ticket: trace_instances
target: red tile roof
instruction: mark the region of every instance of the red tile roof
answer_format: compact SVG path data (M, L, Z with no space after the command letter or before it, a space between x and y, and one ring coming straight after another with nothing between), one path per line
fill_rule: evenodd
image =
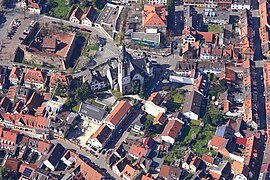
M107 117L105 121L108 122L112 123L113 125L117 126L124 116L130 111L131 107L132 107L128 101L120 101Z
M39 152L43 154L48 152L52 146L52 144L48 142L40 140L39 142L38 140L38 150L37 148L38 152Z
M20 80L21 76L22 78L23 73L22 69L18 67L13 67L10 73L10 74L9 78L12 79L16 79Z
M45 73L40 71L41 70L33 69L27 69L25 74L24 79L25 82L34 83L39 83L44 84L46 79L46 75Z
M213 136L211 140L210 145L219 148L217 149L226 148L222 146L224 145L224 144L227 140L221 137L217 136Z
M156 105L160 105L161 101L162 103L163 98L160 93L156 92L155 92L151 94L147 100L147 101L151 101Z
M167 26L166 19L167 13L167 9L166 11L167 6L161 5L144 5L144 10L143 14L144 22L144 26L157 26L155 27L162 26Z
M245 145L246 145L247 141L247 138L243 138L237 137L236 140L236 144Z
M7 171L11 171L16 172L18 171L20 161L14 158L10 158L6 160L5 165L4 165Z
M158 125L156 124L162 125L166 122L167 118L167 115L162 112L160 112L157 117L155 117L153 121L153 125Z
M138 158L145 156L146 156L149 151L149 149L147 148L143 148L145 147L138 146L134 144L132 144L131 149L130 147L129 153Z
M168 136L174 138L175 140L178 134L182 129L183 125L180 121L176 120L169 120L167 125L165 127L162 133L162 136Z
M19 172L22 173L22 177L26 178L27 179L31 179L32 176L37 168L37 165L33 164L27 164L23 163L23 165L22 163L19 169ZM29 168L27 169L31 170L31 172L29 176L27 177L24 176L23 173L26 168Z
M215 159L215 158L212 157L208 155L204 154L202 156L202 160L208 163L213 164Z
M61 74L60 72L56 72L58 73L53 73L50 78L50 80L49 87L54 88L54 86L55 86L57 82L66 88L68 88L68 87L70 83L69 76Z
M36 117L31 115L23 114L12 114L2 113L1 115L3 116L4 120L12 122L14 124L16 123L17 126L21 126L36 129L45 130L48 126L50 122L50 119L48 118L40 117Z

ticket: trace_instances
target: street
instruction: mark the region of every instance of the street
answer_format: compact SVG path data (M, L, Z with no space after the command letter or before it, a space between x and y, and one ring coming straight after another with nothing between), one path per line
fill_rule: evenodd
M117 175L107 166L106 161L106 155L102 155L102 154L97 158L93 155L88 152L87 152L84 150L83 150L76 145L75 145L67 140L61 139L60 139L51 140L51 142L55 144L58 143L62 144L66 149L71 149L75 150L78 154L83 154L81 155L85 156L90 159L93 163L101 168L106 170L108 174L109 174L114 178L117 180L118 180L122 179Z

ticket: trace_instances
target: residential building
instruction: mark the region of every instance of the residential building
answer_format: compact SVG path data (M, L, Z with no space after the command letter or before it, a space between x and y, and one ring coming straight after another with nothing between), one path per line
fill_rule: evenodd
M196 91L193 90L193 91L187 93L185 99L183 108L182 113L184 116L190 119L197 120L201 117L201 113L205 107L204 106L204 98L201 94Z
M2 126L0 126L0 143L1 149L5 149L11 151L11 152L15 152L17 148L19 142L19 138L20 134L18 131L8 129Z
M127 164L122 172L122 176L124 180L132 180L137 178L141 172L140 170L135 167L131 166L132 165Z
M35 170L37 169L37 165L33 164L28 164L25 163L21 164L21 165L19 169L20 174L21 172L21 177L19 178L24 179L31 179L34 174Z
M269 1L265 0L264 1L260 1L259 4L260 23L259 33L261 41L262 52L264 56L269 57L270 44L269 39L269 20L269 10L268 5L269 7Z
M80 107L78 113L83 120L88 121L92 123L101 124L103 123L103 121L107 115L107 111L105 109L89 104L81 102Z
M100 72L99 71L95 71L90 69L86 69L84 74L82 78L83 78L83 82L87 82L90 86L92 92L93 90L93 92L103 90L109 87L109 82L107 78L105 77L107 76L102 76Z
M117 163L115 163L112 167L113 172L119 176L121 176L121 174L126 166L127 165L131 162L125 157L121 158Z
M167 1L163 0L147 0L146 3L146 4L159 5L166 5L167 3Z
M242 163L235 161L234 161L231 168L232 172L234 175L234 180L242 179L243 180L248 180L249 178L249 174L251 174L249 170L248 166L247 166L243 163Z
M214 9L216 8L212 8L210 9L204 9L203 18L203 22L207 24L209 23L218 24L224 25L225 24L229 24L230 16L230 11L224 10L226 11L218 10Z
M190 171L194 173L198 171L200 169L202 169L203 163L202 159L198 157L193 157L193 158L190 163Z
M231 164L227 161L223 161L219 163L218 166L212 166L209 171L209 173L213 178L218 179L222 178L224 179L228 178L231 172Z
M236 0L238 1L233 1L233 3L231 5L231 9L241 10L245 9L250 10L252 6L251 1L252 0Z
M97 17L97 12L93 6L90 6L84 13L81 17L81 22L84 26L85 25L92 27Z
M45 88L45 84L47 80L47 74L36 68L34 69L27 69L24 77L24 83L25 87L30 88L35 87L33 88L39 89L43 89Z
M160 106L164 98L162 95L157 92L153 92L155 93L152 93L145 103L145 112L146 112L151 115L155 117L156 117L161 113L166 113L167 109L166 107Z
M32 13L39 14L41 14L43 8L42 7L41 1L39 0L24 0L22 1L21 2L21 6L23 9L27 9L28 10Z
M163 5L154 5L146 4L148 5L144 5L143 16L142 22L145 29L147 33L154 32L166 32L167 24L166 18L167 14L167 7Z
M193 152L189 151L190 152L186 153L184 158L182 162L182 168L188 171L189 169L190 171L190 164L192 160L195 156Z
M131 111L131 107L132 107L128 101L120 101L112 110L108 116L106 117L105 122L110 129L112 129L112 130L117 128L119 124L120 124L124 121L125 121L128 116L129 115Z
M161 139L164 141L173 145L175 142L177 138L180 134L182 130L183 124L184 124L181 120L177 119L170 119L164 129L161 135Z
M99 127L96 132L92 135L91 136L89 140L90 144L90 146L92 146L99 149L99 148L103 148L106 144L110 138L112 133L112 129L110 128L106 125L103 125Z
M206 154L203 154L202 157L203 162L204 161L206 165L210 167L211 166L214 164L215 158L212 157Z
M46 138L46 135L48 135L48 132L50 124L50 118L38 117L26 114L12 114L2 113L1 116L2 116L0 124L4 126L9 128L16 129L23 131L28 131L29 133L33 133L44 138Z
M69 89L70 83L70 77L61 73L62 72L55 72L57 73L52 73L50 77L49 88L50 86L50 92L52 92L56 87L60 89L60 93L65 93Z
M44 165L52 171L55 171L57 167L57 166L61 159L65 151L65 149L61 144L57 143L49 153L46 157L46 158L43 162Z
M13 68L12 66L12 69L10 73L9 80L11 84L16 85L20 85L22 81L23 77L23 72L22 68L14 66Z
M133 144L132 145L129 151L129 154L132 158L137 159L138 159L144 156L145 157L146 157L150 154L151 150L151 149L144 147Z
M160 171L158 175L159 178L167 179L171 179L180 180L182 175L182 171L180 167L169 166L164 164L161 167Z
M94 7L92 6L90 6L84 13L79 6L75 8L70 16L69 21L80 24L86 25L91 27L92 25L93 27L93 24L97 17L97 13Z

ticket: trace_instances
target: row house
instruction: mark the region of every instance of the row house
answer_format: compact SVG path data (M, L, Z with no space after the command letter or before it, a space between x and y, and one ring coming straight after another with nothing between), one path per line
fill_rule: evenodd
M71 14L70 19L69 17L69 21L76 23L85 25L89 26L93 26L93 24L97 17L97 13L94 7L92 6L90 6L84 13L80 7L76 7Z
M269 32L270 32L269 25L269 2L268 0L264 0L259 2L259 6L260 22L259 35L260 35L262 50L262 52L264 56L269 57L270 55L270 49Z
M24 77L24 83L25 87L30 88L35 87L33 88L40 89L44 89L45 87L45 86L47 79L47 74L36 68L34 69L27 69L25 74Z
M3 113L2 112L1 117L2 115L0 124L6 127L13 129L30 132L37 135L41 136L42 138L46 138L46 135L48 135L48 132L50 124L50 120L49 118L39 117L34 116L25 114L13 114Z
M60 72L55 72L57 73L52 73L50 77L49 88L50 86L50 92L51 92L58 87L60 88L61 93L65 93L69 89L70 83L70 76L63 74Z
M41 14L43 7L41 1L42 0L22 0L21 2L21 6L23 9L27 9L28 10L32 13L39 14Z
M218 35L211 32L201 32L192 27L189 27L182 30L182 32L183 44L187 43L191 43L191 44L198 41L203 41L201 42L212 44L212 43L216 43L217 38L218 40Z
M265 62L264 65L264 69L263 67L264 73L264 86L265 102L266 118L267 134L268 135L267 142L265 143L270 144L270 62Z
M215 8L220 7L218 8L225 9L229 9L231 7L232 1L233 0L216 0L212 1L208 0L195 0L197 1L191 0L184 0L184 5L194 6L198 7Z
M259 128L258 125L258 120L257 105L255 99L256 99L255 95L256 96L254 92L256 91L256 81L254 81L256 75L255 68L255 62L250 60L247 60L243 62L243 67L244 71L243 76L243 85L244 103L243 101L244 114L243 118L244 122L245 122L251 126L256 129Z
M154 33L161 32L166 33L167 23L166 16L167 18L167 6L165 5L156 5L146 4L148 5L144 5L144 9L142 13L142 22L143 26L145 29L146 33L151 33L156 32Z
M23 69L19 67L14 66L11 71L10 73L9 80L12 85L20 85L21 81L22 83L23 77Z
M164 96L163 96L159 93L157 92L155 92L151 94L145 103L145 112L155 117L156 117L162 114L166 113L167 110L166 107L161 106L162 102L163 102Z
M5 149L13 151L15 151L19 142L19 138L20 134L19 132L14 130L8 129L2 126L0 126L0 143L1 149Z

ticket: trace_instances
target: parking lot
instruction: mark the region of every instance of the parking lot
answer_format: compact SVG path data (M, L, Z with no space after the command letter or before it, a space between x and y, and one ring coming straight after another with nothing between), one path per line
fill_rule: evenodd
M12 64L12 63L14 59L16 50L19 46L21 42L21 40L19 40L23 37L23 33L25 29L29 26L32 21L31 19L18 19L20 23L19 27L14 21L11 23L2 41L1 40L0 60L1 64L6 64L4 65Z

